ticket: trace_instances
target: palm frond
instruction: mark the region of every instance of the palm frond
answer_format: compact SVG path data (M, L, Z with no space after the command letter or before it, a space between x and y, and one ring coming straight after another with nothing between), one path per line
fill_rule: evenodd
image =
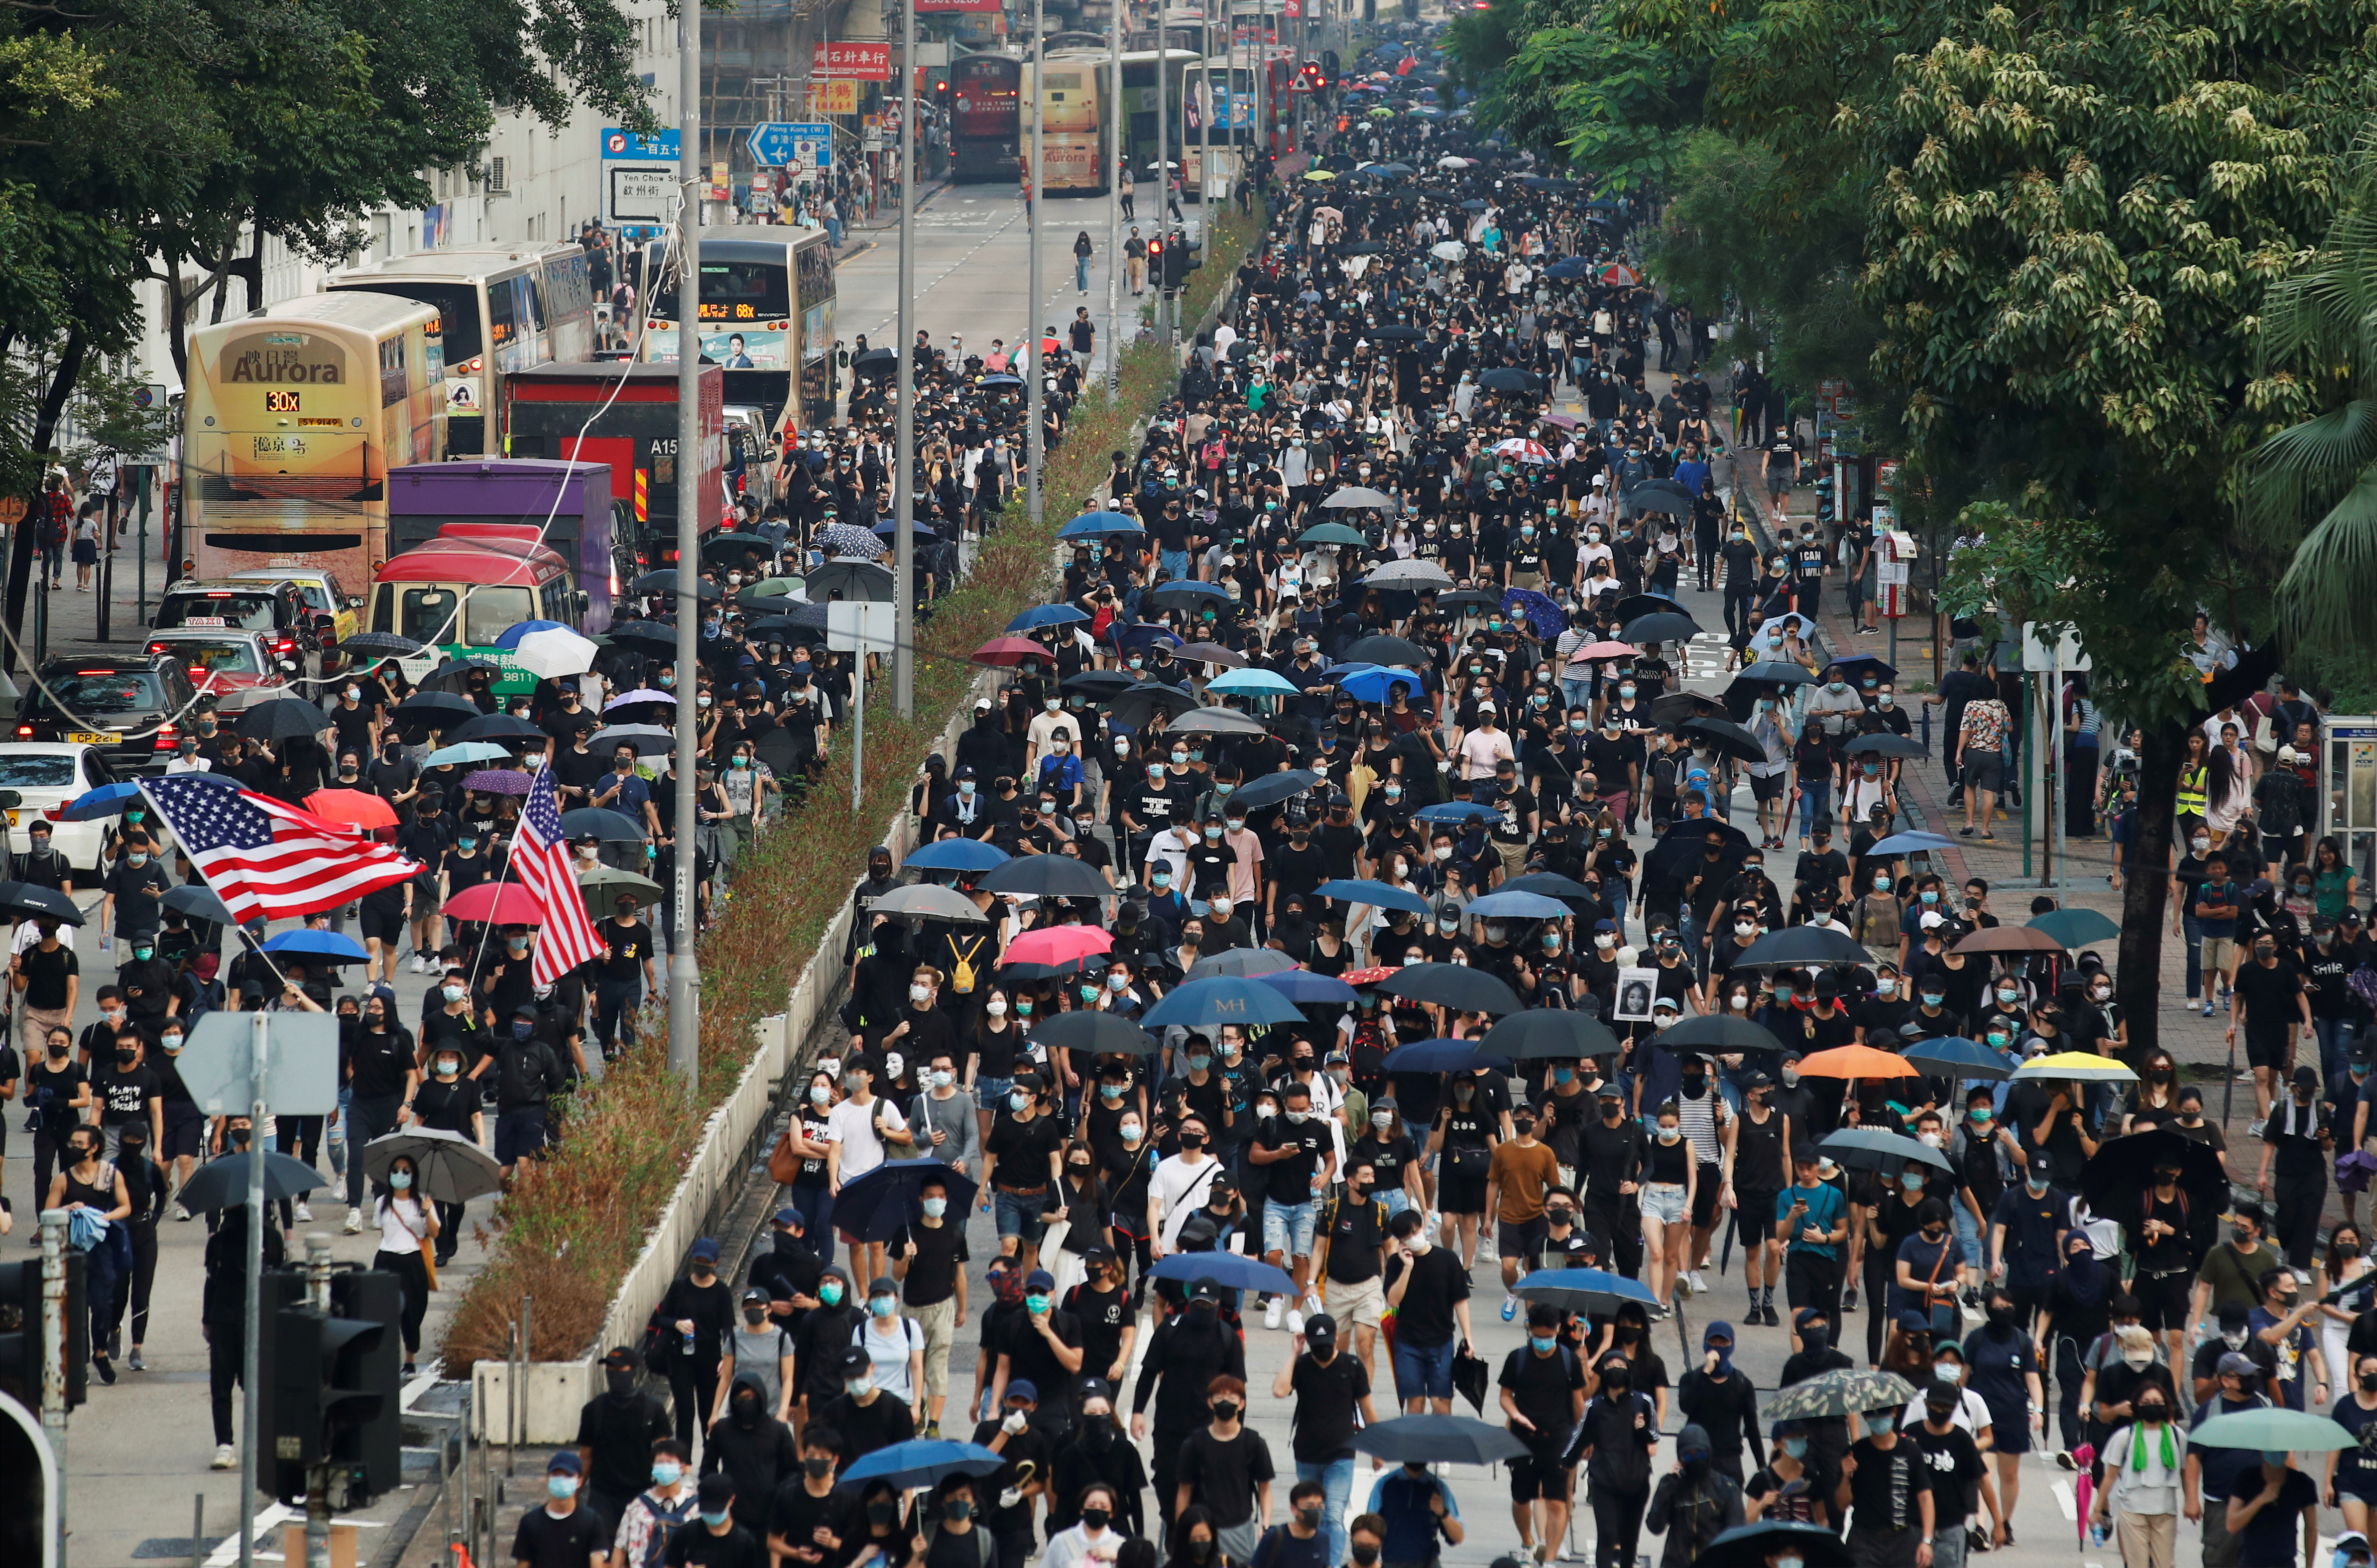
M2280 611L2290 628L2304 641L2366 652L2377 652L2377 617L2370 615L2370 606L2377 602L2377 468L2363 470L2357 483L2324 515L2299 545L2277 592Z
M2247 489L2247 519L2256 529L2283 538L2289 537L2311 517L2330 508L2377 460L2377 401L2359 398L2266 438L2250 456L2253 482Z

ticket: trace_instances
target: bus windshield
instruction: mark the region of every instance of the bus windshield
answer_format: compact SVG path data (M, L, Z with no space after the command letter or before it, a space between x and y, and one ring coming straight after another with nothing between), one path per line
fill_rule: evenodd
M369 291L418 301L437 307L442 317L444 363L450 365L464 365L484 352L478 290L474 284L376 276L369 279Z
M490 647L511 626L535 617L532 593L528 588L484 586L469 589L458 639L453 623L456 603L465 591L450 586L423 584L396 589L386 585L373 622L375 630L391 630L418 641Z
M784 321L793 310L788 269L782 262L735 261L714 263L703 262L699 308L703 322ZM662 286L654 294L650 314L658 319L677 320L677 293L673 283Z

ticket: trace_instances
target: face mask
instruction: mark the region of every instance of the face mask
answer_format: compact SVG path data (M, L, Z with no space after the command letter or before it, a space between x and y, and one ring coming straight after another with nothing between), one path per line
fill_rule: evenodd
M555 1501L564 1501L573 1498L579 1489L579 1481L578 1477L566 1474L555 1474L548 1478L548 1493Z
M656 1486L666 1487L675 1485L682 1476L682 1466L674 1461L660 1461L653 1464L651 1469L651 1478Z
M1869 1431L1876 1436L1888 1435L1894 1430L1896 1418L1893 1414L1871 1413L1863 1418Z

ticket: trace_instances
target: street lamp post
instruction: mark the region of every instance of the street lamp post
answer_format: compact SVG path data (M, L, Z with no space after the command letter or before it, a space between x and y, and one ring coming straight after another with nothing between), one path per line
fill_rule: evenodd
M1044 339L1042 331L1030 323L1043 309L1043 248L1038 231L1038 217L1046 208L1047 193L1045 187L1044 131L1046 101L1045 61L1045 19L1043 0L1034 0L1033 14L1033 117L1027 207L1028 284L1030 298L1027 316L1027 431L1024 444L1028 517L1034 525L1043 520L1041 473L1044 403L1043 377Z
M921 118L916 101L916 38L914 0L902 0L902 62L903 91L899 158L900 213L897 306L895 528L894 549L894 634L891 664L894 708L902 720L914 717L913 565L914 559L914 393L913 223L917 162L915 150ZM865 679L863 655L854 678Z
M675 461L677 515L676 673L689 694L698 664L701 607L693 585L699 568L700 478L704 468L699 389L699 233L704 172L700 167L699 118L700 6L679 6L680 182L677 330L677 437ZM699 751L700 714L690 700L678 706L675 800L674 926L670 934L668 1064L684 1080L689 1095L699 1081L699 972L695 962L697 839L699 831L694 761Z

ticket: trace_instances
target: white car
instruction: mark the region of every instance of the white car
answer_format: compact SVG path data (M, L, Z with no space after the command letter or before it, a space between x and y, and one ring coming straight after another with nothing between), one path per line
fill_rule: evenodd
M15 856L30 851L30 826L46 808L60 806L100 785L118 782L107 766L103 748L84 743L24 741L0 743L0 790L15 791L19 804L6 808L9 849ZM53 847L64 854L74 868L78 886L96 887L103 874L102 862L113 856L119 818L110 817L83 821L52 821Z

